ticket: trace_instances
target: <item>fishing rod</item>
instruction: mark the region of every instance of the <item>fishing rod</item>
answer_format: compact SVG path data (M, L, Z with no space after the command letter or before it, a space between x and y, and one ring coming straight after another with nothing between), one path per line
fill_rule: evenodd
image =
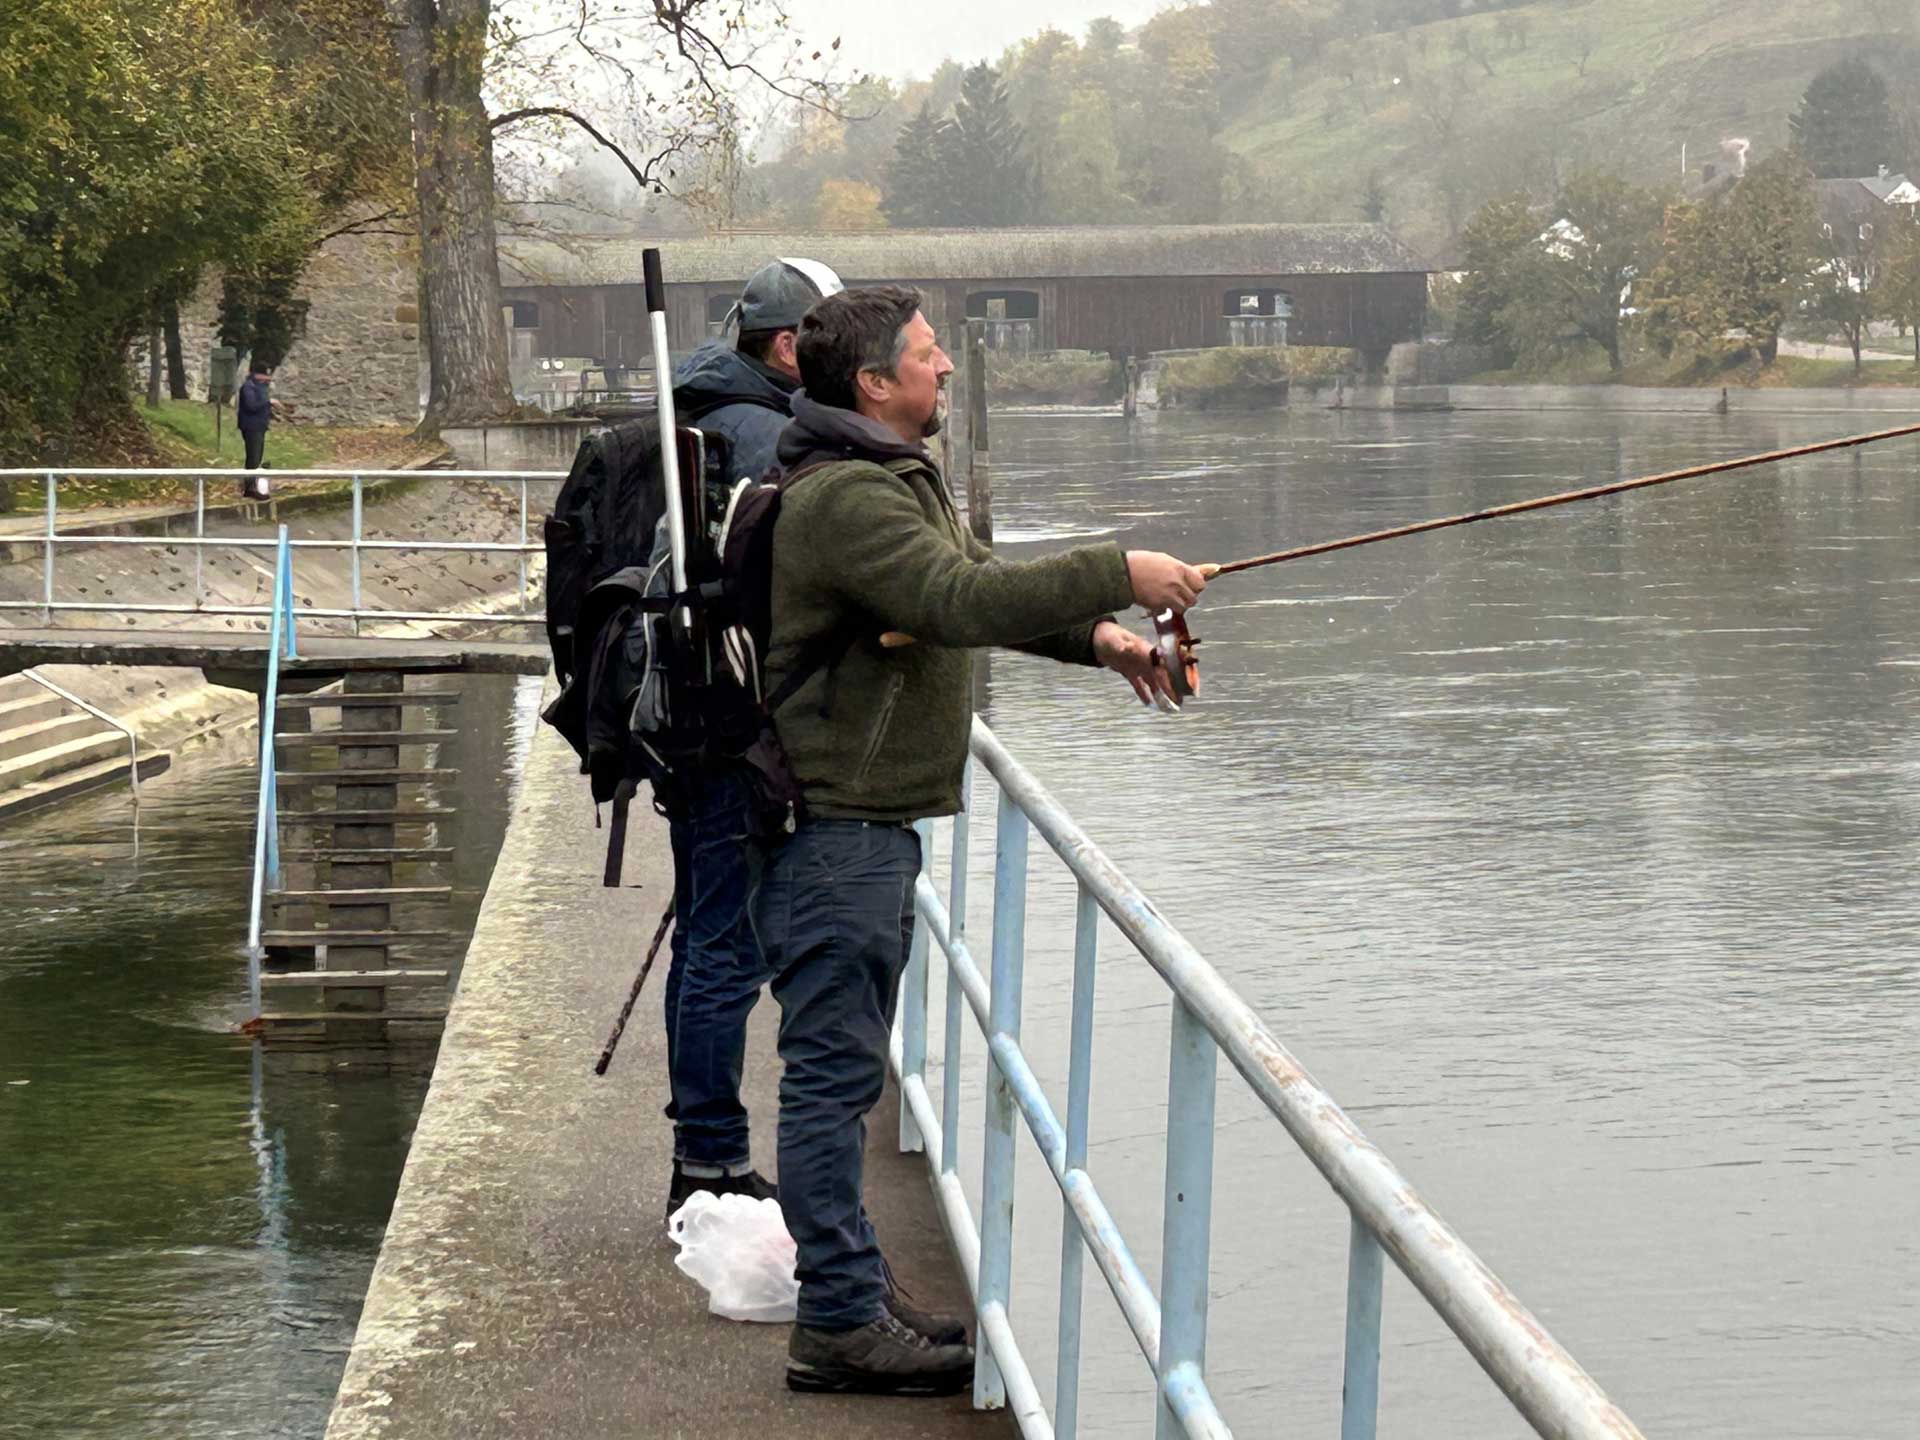
M1538 511L1656 486L1715 475L1920 434L1920 424L1913 424L1587 487L1307 545L1230 562L1202 564L1196 567L1208 580L1311 557L1448 528ZM1176 705L1199 692L1197 640L1187 628L1183 612L1170 609L1155 615L1155 663L1166 669Z
M1452 527L1542 510L1636 490L1920 434L1920 424L1908 425L1603 484L1311 544L1230 562L1202 564L1196 567L1207 580L1292 561ZM1167 670L1176 703L1198 693L1199 681L1195 648L1201 642L1186 628L1183 611L1165 610L1156 615L1155 663ZM898 648L916 643L912 635L890 630L879 637L883 648Z

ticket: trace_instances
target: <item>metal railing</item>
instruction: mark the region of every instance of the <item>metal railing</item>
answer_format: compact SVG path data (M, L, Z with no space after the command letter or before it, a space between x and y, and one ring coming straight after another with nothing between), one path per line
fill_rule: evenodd
M973 1399L978 1407L1009 1406L1024 1436L1072 1438L1077 1432L1083 1262L1091 1254L1156 1380L1156 1438L1231 1436L1205 1378L1216 1068L1222 1054L1346 1204L1351 1215L1341 1438L1369 1440L1375 1435L1384 1259L1390 1257L1539 1435L1568 1440L1633 1440L1640 1432L1277 1040L1258 1017L977 718L970 753L998 786L990 978L983 975L965 934L970 821L964 810L953 821L949 896L944 904L932 882L933 828L921 823L923 871L916 885L916 924L891 1057L902 1090L901 1146L926 1152L941 1215L974 1295L980 1341ZM1158 1291L1149 1285L1087 1167L1098 922L1103 911L1166 982L1173 996L1161 1264ZM1067 866L1077 884L1066 1124L1062 1126L1020 1043L1029 837L1035 830ZM1031 1133L1063 1198L1057 1381L1049 1416L1010 1320L1016 1115ZM987 1075L980 1218L973 1216L957 1169L964 1011L987 1038ZM929 953L936 944L947 962L943 1083L939 1114L926 1084Z
M137 737L132 727L109 713L65 689L31 668L19 673L25 678L122 734L127 739L130 769L129 775L133 806L136 812L136 838L137 834L137 813L140 801L140 782Z
M282 658L297 659L296 623L293 605L292 550L285 524L278 527L268 658L260 721L260 753L256 825L247 950L250 1006L254 1017L261 1013L262 926L267 889L279 887L281 874L278 842L276 728L279 675Z
M39 545L43 556L40 600L0 600L0 611L38 611L46 624L65 612L266 617L273 606L207 604L203 557L206 549L273 550L282 542L296 549L342 552L350 554L350 602L347 608L303 607L306 618L347 620L356 635L363 621L420 621L456 619L471 623L538 624L545 615L530 608L529 556L544 554L544 547L529 536L529 485L563 481L565 471L273 470L257 472L272 481L347 481L350 489L351 531L347 537L277 541L259 537L207 534L207 480L237 482L242 473L234 470L181 468L154 469L90 468L59 470L0 470L0 479L39 479L45 486L44 525L32 532L0 536L0 541ZM365 483L392 479L432 483L467 480L518 485L518 540L513 542L367 539L364 515ZM518 603L513 613L380 609L363 604L363 554L395 552L514 555L517 561ZM58 494L62 479L129 477L195 481L193 535L118 535L60 532ZM56 555L62 546L122 546L145 550L187 548L194 554L192 603L127 603L56 599ZM83 522L88 512L69 510L68 514Z

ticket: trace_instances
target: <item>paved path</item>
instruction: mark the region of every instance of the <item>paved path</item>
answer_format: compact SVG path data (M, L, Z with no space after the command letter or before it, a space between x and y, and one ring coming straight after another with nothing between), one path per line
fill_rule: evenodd
M663 826L641 805L634 810L624 890L599 887L606 831L597 830L573 753L541 725L472 943L326 1440L625 1440L770 1440L783 1436L900 1440L1012 1434L1004 1414L973 1414L964 1397L933 1401L791 1395L783 1386L786 1327L732 1323L706 1314L704 1293L674 1268L662 1221L670 1159L660 1009L665 960L657 967L606 1079L590 1072L670 888ZM876 1115L868 1158L868 1205L900 1277L922 1302L960 1309L965 1293L935 1219L921 1158L896 1154L892 1110ZM758 1163L770 1170L776 1077L770 999L757 1008L746 1077Z
M206 632L182 629L91 630L59 627L31 628L0 622L0 676L39 665L84 664L184 667L230 676L265 670L270 641L264 631ZM310 671L335 674L348 670L380 670L416 673L485 673L544 674L552 657L545 643L497 640L387 639L373 637L301 636L298 641L299 659L282 663L282 675Z

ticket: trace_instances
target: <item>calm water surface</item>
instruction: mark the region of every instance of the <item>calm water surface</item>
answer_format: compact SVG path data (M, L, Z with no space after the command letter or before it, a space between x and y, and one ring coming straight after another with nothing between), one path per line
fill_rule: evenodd
M126 794L105 794L0 830L0 1195L0 1436L188 1440L204 1437L317 1437L324 1428L426 1085L425 1057L313 1073L276 1054L256 1073L251 1045L229 1033L246 1012L245 934L256 773L246 743L188 757L175 773L146 787L136 859ZM481 778L458 797L455 924L470 924L495 853L537 690L516 693L510 680L464 681L461 740L443 747L440 762Z
M1192 617L1205 642L1205 698L1177 720L1141 711L1112 678L997 656L989 720L1651 1436L1913 1437L1920 1422L1920 936L1920 449L1906 443L1418 538L1221 580ZM1316 415L1256 419L1232 435L1211 419L1009 419L995 430L996 516L1003 552L1026 556L1096 535L1217 560L1849 431L1847 418ZM1336 1434L1347 1226L1339 1202L1223 1065L1216 1181L1211 1374L1240 1435ZM1092 1170L1152 1275L1157 1268L1168 1007L1156 976L1112 932L1103 939ZM1389 1274L1381 1434L1462 1439L1528 1433L1408 1284ZM1063 1113L1072 891L1050 856L1031 887L1026 1040ZM1145 1372L1091 1269L1084 1411L1089 1434L1150 1434ZM1058 1261L1058 1199L1031 1149L1022 1155L1018 1305L1045 1359ZM972 930L986 933L992 801L979 787ZM977 1110L969 1099L967 1171L977 1169Z

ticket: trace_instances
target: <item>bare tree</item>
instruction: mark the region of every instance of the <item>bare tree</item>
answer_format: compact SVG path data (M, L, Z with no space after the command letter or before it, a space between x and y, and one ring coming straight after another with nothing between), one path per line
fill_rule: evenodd
M500 145L550 149L558 132L574 129L613 155L641 191L664 194L691 161L738 136L734 91L754 85L802 102L830 103L824 79L809 77L826 55L795 38L780 0L658 0L636 12L605 0L550 0L510 15L493 13L490 0L385 0L411 108L423 319L431 381L423 431L505 415L513 408L496 252L500 224L494 174Z

